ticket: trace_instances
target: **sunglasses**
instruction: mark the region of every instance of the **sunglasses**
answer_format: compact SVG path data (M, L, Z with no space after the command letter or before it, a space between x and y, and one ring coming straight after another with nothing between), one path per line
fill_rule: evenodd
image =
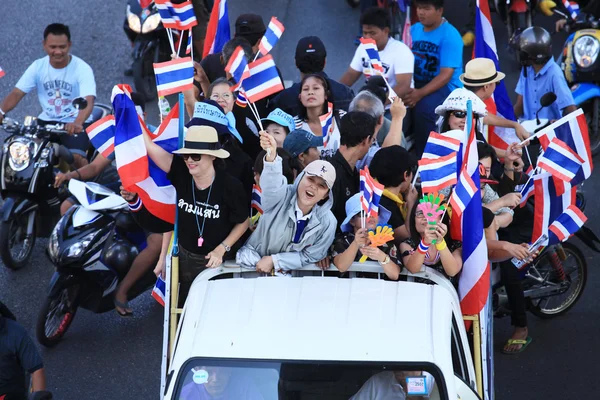
M462 111L452 111L451 114L455 117L460 119L465 118L466 118L467 114L466 112Z
M194 161L196 162L200 161L201 157L201 154L183 154L182 157L184 161L187 161L189 157L190 158Z

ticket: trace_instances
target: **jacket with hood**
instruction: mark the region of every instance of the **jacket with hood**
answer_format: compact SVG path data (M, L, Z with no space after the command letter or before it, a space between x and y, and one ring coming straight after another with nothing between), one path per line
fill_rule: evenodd
M288 185L282 171L282 160L278 155L273 162L264 161L264 168L260 178L260 185L262 190L261 205L264 212L256 229L252 234L245 245L237 252L236 261L243 267L253 269L263 256L273 256L275 270L287 270L300 269L305 266L315 263L325 258L334 239L337 222L331 210L333 203L331 192L323 205L314 205L308 223L303 232L298 243L293 243L296 225L296 219L297 191L299 183L304 176L304 172L298 175L293 185Z

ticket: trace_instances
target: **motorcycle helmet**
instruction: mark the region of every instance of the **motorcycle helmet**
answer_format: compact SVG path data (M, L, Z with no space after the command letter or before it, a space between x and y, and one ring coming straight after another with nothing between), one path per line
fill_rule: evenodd
M112 268L121 273L126 273L138 254L137 249L130 244L123 240L114 240L105 251L104 258L105 263Z
M534 26L526 29L519 35L518 42L518 49L522 66L528 66L533 64L544 65L552 56L552 41L551 36L548 31L541 27Z

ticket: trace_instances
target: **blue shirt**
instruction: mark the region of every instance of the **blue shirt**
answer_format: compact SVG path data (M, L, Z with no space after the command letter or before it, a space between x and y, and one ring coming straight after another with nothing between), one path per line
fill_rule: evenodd
M462 59L463 49L463 44L461 36L457 29L448 22L444 20L440 26L434 30L426 32L422 23L417 23L411 27L411 32L413 44L412 51L415 57L414 76L415 87L420 88L426 85L438 75L441 68L453 68L454 72L450 80L447 85L450 91L463 86L459 79L463 69L463 63Z
M536 75L533 67L527 67L527 74L526 78L522 71L516 87L515 92L523 97L523 118L526 120L534 119L536 113L540 106L539 101L544 94L548 92L553 92L557 95L557 99L552 105L541 110L539 116L540 118L549 119L560 119L562 116L562 110L567 107L575 104L571 91L558 64L551 58Z

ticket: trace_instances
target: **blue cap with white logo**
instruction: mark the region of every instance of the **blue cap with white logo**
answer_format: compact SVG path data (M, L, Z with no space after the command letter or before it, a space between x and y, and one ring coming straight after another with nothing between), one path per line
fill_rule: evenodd
M292 132L295 128L294 118L279 108L274 109L267 117L260 120L264 122L266 121L270 121L280 125L288 129L288 133Z

